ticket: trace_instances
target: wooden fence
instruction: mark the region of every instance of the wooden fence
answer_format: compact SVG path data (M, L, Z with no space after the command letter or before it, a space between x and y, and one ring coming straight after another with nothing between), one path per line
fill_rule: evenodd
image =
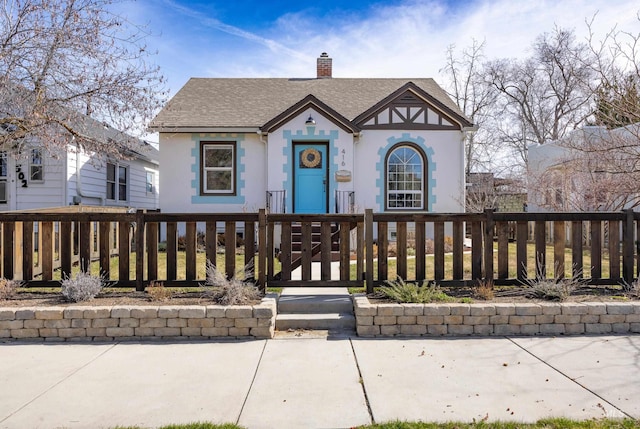
M516 285L539 273L554 278L569 276L582 277L591 284L615 284L634 281L640 268L637 238L640 234L640 215L632 211L585 213L500 213L491 211L475 214L396 213L332 214L323 215L268 214L263 209L258 213L224 214L169 214L156 212L114 213L0 213L1 276L23 280L28 287L59 286L59 279L81 270L99 272L116 287L134 287L141 291L152 281L161 281L167 286L194 286L204 282L206 260L211 261L229 277L253 260L255 267L251 274L260 286L366 286L371 289L389 279L428 280L451 286L470 285L481 279L493 279L496 285ZM320 264L319 279L312 276L314 259ZM331 276L331 264L339 264L339 279ZM295 243L293 228L300 229L299 244ZM296 269L301 270L296 280L291 280Z

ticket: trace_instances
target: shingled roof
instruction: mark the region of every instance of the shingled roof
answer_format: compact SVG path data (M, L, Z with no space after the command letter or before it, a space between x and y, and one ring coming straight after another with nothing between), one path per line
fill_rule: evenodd
M369 78L290 79L284 78L191 78L185 85L167 104L151 123L150 128L159 131L187 128L253 128L257 129L296 103L308 96L312 95L346 118L352 120L396 91L411 82L430 95L444 107L456 116L465 117L445 92L433 79Z

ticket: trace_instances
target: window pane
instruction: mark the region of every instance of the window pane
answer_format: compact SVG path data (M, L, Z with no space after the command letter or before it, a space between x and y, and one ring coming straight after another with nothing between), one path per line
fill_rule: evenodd
M120 184L126 184L127 180L127 171L126 167L119 167L118 176L118 180Z
M396 149L389 155L387 169L387 208L423 208L423 161L418 151L410 147L404 146Z
M233 191L232 184L232 175L231 171L206 171L206 189L209 191Z
M107 180L110 181L115 181L115 164L113 164L107 163Z
M219 148L205 147L205 167L232 167L233 157L233 151L231 147L223 146Z
M111 199L111 200L115 199L115 183L109 183L108 181L107 186L107 199Z
M7 156L6 152L2 151L1 153L0 151L0 177L6 177L7 175Z
M153 186L155 181L154 178L154 173L152 172L147 172L146 175L146 190L148 193L152 193L153 191Z
M41 166L36 165L32 165L30 169L30 180L35 181L39 181L43 180L43 167Z
M127 197L126 192L126 185L119 185L118 189L118 200L122 201L126 201Z

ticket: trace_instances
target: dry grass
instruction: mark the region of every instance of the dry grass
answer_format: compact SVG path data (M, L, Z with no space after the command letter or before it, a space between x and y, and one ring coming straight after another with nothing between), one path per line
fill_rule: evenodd
M170 300L173 295L173 290L164 287L164 283L160 282L153 281L146 287L146 293L150 296L151 301L160 302L164 302Z

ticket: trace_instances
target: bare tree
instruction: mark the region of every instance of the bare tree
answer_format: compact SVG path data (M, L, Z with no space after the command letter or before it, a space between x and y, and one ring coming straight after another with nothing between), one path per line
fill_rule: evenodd
M496 128L502 142L511 146L514 152L525 166L527 161L527 145L531 143L543 143L549 140L558 140L583 123L592 112L590 102L593 94L586 82L591 82L594 76L593 65L594 59L592 53L585 44L576 42L573 31L557 28L551 33L545 33L538 37L532 47L532 55L523 61L504 59L492 61L488 66L486 77L500 94L495 110L502 112L499 124Z
M125 149L138 149L139 141L114 132L109 126L125 133L139 134L163 103L163 79L157 67L148 62L151 54L146 47L144 29L111 12L110 7L119 0L0 0L0 147L19 155L25 146L39 145L54 155L66 150L70 142L85 150L110 155L121 155Z
M530 192L535 204L544 208L557 211L614 211L640 206L640 145L635 134L638 130L633 130L629 127L609 130L601 126L595 127L591 126L574 132L561 141L536 147L546 151L547 159L532 155L530 159L530 181L533 185Z
M484 79L484 66L485 58L483 52L485 43L473 40L471 45L460 52L456 52L455 45L450 45L447 50L447 62L444 68L439 71L445 75L449 83L448 93L471 122L478 127L478 131L467 135L465 142L465 154L466 158L465 171L467 178L471 172L485 171L490 168L493 140L489 132L492 128L483 126L487 123L492 107L495 103L497 91Z

